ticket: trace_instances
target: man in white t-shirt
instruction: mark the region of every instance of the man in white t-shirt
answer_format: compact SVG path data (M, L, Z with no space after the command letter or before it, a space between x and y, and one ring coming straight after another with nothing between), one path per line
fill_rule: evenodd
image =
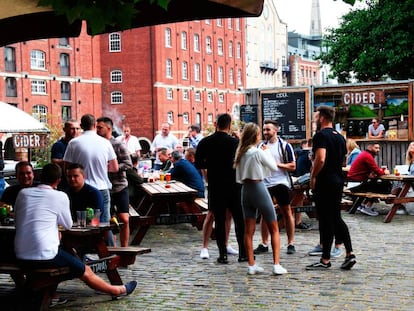
M120 136L117 137L116 140L125 143L131 156L131 157L135 157L139 159L142 148L137 137L133 135L131 135L131 129L129 125L124 125L123 128L124 135Z
M286 229L288 239L287 254L294 254L296 251L294 244L295 222L290 203L291 197L290 199L291 179L288 173L296 170L296 163L293 149L291 145L280 138L277 134L279 127L277 121L271 120L263 120L263 134L265 139L264 143L268 146L276 162L278 169L272 172L271 176L264 179L264 182L271 196L278 202L279 208L282 214ZM265 222L261 221L261 227L262 243L253 251L257 254L268 252L268 247L269 231Z
M174 150L176 146L179 142L176 136L171 133L170 132L170 124L166 122L164 122L161 126L161 132L155 136L153 141L151 145L151 152L155 153L156 157L154 164L154 170L159 170L162 164L162 163L158 157L158 152L157 152L159 148L163 147Z

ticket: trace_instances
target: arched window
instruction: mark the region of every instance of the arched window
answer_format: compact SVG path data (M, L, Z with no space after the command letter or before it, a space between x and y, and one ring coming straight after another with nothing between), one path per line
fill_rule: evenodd
M115 91L111 92L111 104L122 104L123 102L123 96L122 92L118 91Z
M187 33L184 31L182 31L181 34L181 47L183 50L187 50Z
M170 47L172 46L171 39L171 30L170 28L166 28L165 31L165 47Z
M166 62L166 77L168 78L172 78L172 61L171 59L167 59Z
M114 70L110 72L110 82L113 83L122 83L122 71L120 70Z
M69 54L65 53L61 53L60 56L60 72L61 76L69 76L70 74L70 65Z

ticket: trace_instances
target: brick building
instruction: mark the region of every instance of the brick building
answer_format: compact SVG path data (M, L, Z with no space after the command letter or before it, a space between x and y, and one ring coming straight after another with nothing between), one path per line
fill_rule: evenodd
M112 117L119 128L124 123L129 124L134 135L152 140L162 122L167 121L172 125L172 131L181 139L189 126L194 123L200 124L203 130L212 127L217 114L227 112L238 118L238 108L244 101L243 90L245 75L245 53L244 38L245 30L244 19L234 18L212 20L194 21L160 25L101 35L101 56L103 113Z

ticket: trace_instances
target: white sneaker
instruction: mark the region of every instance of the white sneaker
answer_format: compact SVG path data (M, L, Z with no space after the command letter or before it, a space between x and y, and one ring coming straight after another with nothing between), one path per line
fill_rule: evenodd
M273 265L272 273L275 275L277 275L286 274L287 272L288 271L279 264L275 264L277 265Z
M227 246L227 254L230 255L237 255L239 254L237 250L233 249L231 246Z
M263 273L264 271L264 269L262 267L258 266L256 264L252 266L248 266L248 274L251 275L257 274L259 273Z
M377 216L380 214L376 211L372 209L374 208L371 207L368 207L366 206L360 210L361 213L371 216Z
M209 259L209 253L207 248L202 248L201 252L200 253L200 258L203 259Z

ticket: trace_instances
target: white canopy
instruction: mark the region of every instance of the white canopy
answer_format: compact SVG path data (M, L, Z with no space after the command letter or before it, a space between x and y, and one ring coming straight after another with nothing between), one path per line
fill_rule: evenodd
M44 133L50 132L48 128L45 125L34 118L29 114L17 108L12 105L0 101L0 132L7 133L13 133L36 132L46 132Z

